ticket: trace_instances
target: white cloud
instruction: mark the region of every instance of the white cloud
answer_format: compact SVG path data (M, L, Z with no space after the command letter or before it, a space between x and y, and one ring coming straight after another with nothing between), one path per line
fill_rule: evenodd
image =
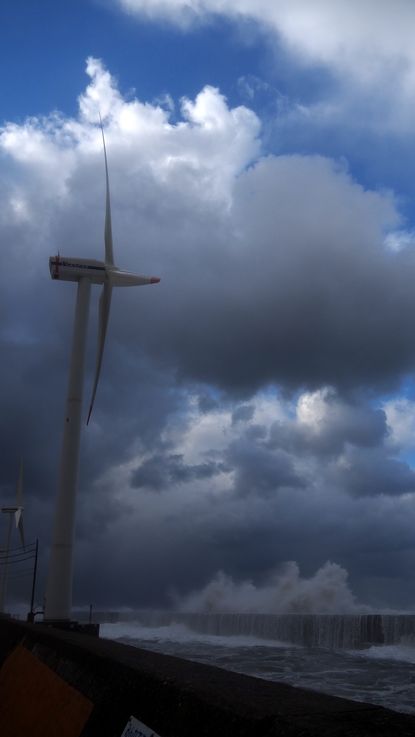
M312 429L318 430L323 424L330 410L328 400L336 394L328 386L311 393L305 393L300 396L297 403L297 418L299 422L308 426Z
M361 91L354 103L359 103L363 123L367 121L369 107L363 91L370 88L372 97L382 100L382 112L379 116L379 108L371 111L372 123L381 126L408 126L414 117L412 110L415 87L415 48L413 42L413 28L415 21L415 8L412 0L397 0L393 3L374 0L313 0L279 0L275 3L268 0L116 0L125 11L153 19L162 18L185 27L208 20L212 14L225 15L235 20L248 18L278 38L304 65L314 64L323 66L343 80L343 94L348 89L355 88L352 97L356 94L356 88ZM310 115L341 115L347 102L344 98L335 104L310 108ZM362 110L365 106L367 112L363 117Z
M156 158L158 170L171 167L173 161L194 163L200 170L207 169L213 172L221 161L234 176L259 154L258 136L260 129L259 120L252 111L242 106L230 110L225 99L216 88L207 86L197 96L195 100L183 99L181 107L183 118L176 126L169 122L170 112L159 104L142 103L136 99L129 102L123 100L116 86L116 82L98 59L88 58L86 69L91 81L79 99L80 120L66 120L56 114L46 118L29 118L23 126L8 122L0 131L1 149L15 160L27 167L32 166L36 171L61 172L63 179L73 158L72 151L87 153L101 150L100 132L97 128L100 112L106 126L106 137L116 146L127 142L136 146L148 162ZM169 98L170 108L173 101Z
M388 425L390 429L390 439L392 443L402 450L406 451L415 449L415 402L405 397L399 397L390 400L385 403L383 408L386 414Z
M259 153L259 121L254 113L243 107L229 108L224 98L216 88L205 87L194 100L184 99L182 103L182 118L175 126L169 121L170 111L157 104L143 103L136 99L127 102L120 95L115 81L99 59L88 58L86 70L91 81L79 99L79 119L69 119L55 113L43 118L28 118L23 124L7 123L0 129L0 152L2 156L4 176L1 219L4 227L28 224L34 229L37 220L39 229L32 243L32 249L50 248L45 239L57 237L51 251L65 249L67 242L74 242L74 230L83 225L86 229L83 238L87 237L96 220L88 216L86 209L96 206L102 209L102 138L98 127L99 111L104 119L113 193L121 177L118 190L122 192L128 180L133 179L137 187L137 175L151 180L153 204L159 195L153 189L158 187L170 191L170 198L187 196L200 202L214 201L227 208L234 179ZM138 193L143 206L148 206L148 191ZM125 194L130 203L134 196L131 190ZM124 177L118 174L119 167L124 168ZM113 205L117 207L116 194Z
M415 244L415 230L395 230L388 233L385 239L385 246L392 251L396 252L406 248L413 248Z
M161 332L157 350L189 355L196 380L215 381L214 371L231 370L233 384L240 370L251 387L254 368L271 359L272 367L256 381L278 381L281 347L296 345L296 370L305 365L297 351L305 351L310 329L315 340L329 344L341 332L352 338L356 310L349 298L351 288L363 305L380 280L399 297L407 292L394 289L394 279L402 279L399 262L383 261L382 252L385 231L400 223L393 196L365 190L349 176L345 166L321 157L295 156L261 157L260 120L244 105L232 109L218 89L207 86L192 100L181 100L182 118L173 124L167 109L135 99L124 100L112 76L98 59L87 61L88 86L79 98L80 114L73 119L58 115L5 125L0 132L0 150L7 175L3 184L2 226L14 230L4 238L16 248L30 240L30 249L43 258L56 251L85 253L88 242L92 258L101 256L104 186L101 133L97 124L98 109L104 117L111 180L114 239L120 266L160 271L163 278L162 300L167 300L167 312L157 301L153 315ZM150 321L140 325L141 339L149 346L154 340ZM134 327L122 324L115 307L113 318L134 341ZM120 294L116 300L127 305L131 295ZM365 307L358 326L366 325ZM300 315L306 310L309 327ZM174 337L180 324L180 339Z
M274 3L267 0L118 0L119 5L131 13L143 14L153 18L166 17L177 23L186 23L211 14L221 14L236 18L250 18L271 29L284 38L286 42L306 59L332 66L342 71L350 72L360 79L371 80L378 76L380 64L393 72L395 68L401 72L401 85L412 90L415 61L412 30L415 15L415 10L411 0L397 0L392 4L375 0L339 0L335 3L325 0L315 0L312 4L307 0L280 0Z

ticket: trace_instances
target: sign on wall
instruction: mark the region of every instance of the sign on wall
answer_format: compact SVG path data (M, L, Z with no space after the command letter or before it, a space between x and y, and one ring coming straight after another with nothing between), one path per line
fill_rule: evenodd
M134 717L134 716L130 716L130 717L120 737L160 737L153 730Z

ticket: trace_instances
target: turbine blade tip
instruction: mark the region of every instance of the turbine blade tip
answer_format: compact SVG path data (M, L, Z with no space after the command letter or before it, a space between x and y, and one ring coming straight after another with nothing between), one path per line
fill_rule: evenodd
M150 277L150 282L151 284L155 284L160 282L160 278L158 277Z

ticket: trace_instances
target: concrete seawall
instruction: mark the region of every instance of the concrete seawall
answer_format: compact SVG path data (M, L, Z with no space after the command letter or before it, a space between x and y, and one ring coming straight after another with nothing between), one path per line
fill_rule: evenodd
M49 629L42 625L29 625L11 620L0 620L0 737L120 737L131 714L150 728L145 734L155 733L161 737L293 737L413 737L415 733L415 718L376 707L269 682L91 637L79 634Z
M332 649L354 649L377 644L399 644L402 640L415 641L415 614L347 614L343 615L291 614L205 613L138 610L125 612L94 612L94 619L99 623L130 622L152 628L181 623L194 632L218 636L249 636L298 644L307 647L316 647ZM87 615L85 611L76 613L76 619L87 622Z

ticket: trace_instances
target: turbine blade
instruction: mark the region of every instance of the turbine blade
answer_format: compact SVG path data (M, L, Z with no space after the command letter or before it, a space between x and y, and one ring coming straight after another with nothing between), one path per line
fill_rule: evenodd
M19 469L19 473L17 482L16 487L16 506L22 507L23 503L23 462L21 458Z
M155 284L160 282L160 277L141 275L126 271L121 270L117 268L115 268L107 271L108 277L112 286L119 286L123 287L132 286L138 286L150 284Z
M112 229L111 216L110 196L109 181L108 168L106 148L104 132L101 116L99 116L103 143L105 165L106 185L106 201L105 224L104 232L105 252L105 261L107 265L114 265Z
M16 525L17 529L18 529L22 547L25 548L25 539L24 534L23 519L22 510L17 510L21 513L20 514L18 522L16 519ZM16 514L17 516L17 511Z
M107 282L104 284L100 299L99 308L99 319L98 336L97 355L95 375L92 393L87 420L87 424L88 426L94 403L99 380L102 362L110 309L112 292L112 286Z

